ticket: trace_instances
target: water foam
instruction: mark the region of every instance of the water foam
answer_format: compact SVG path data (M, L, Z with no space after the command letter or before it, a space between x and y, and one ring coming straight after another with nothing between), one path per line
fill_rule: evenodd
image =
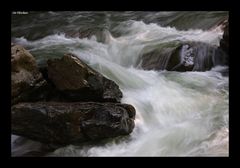
M120 87L123 93L123 98L121 102L131 104L136 108L136 126L132 134L124 140L114 141L98 146L75 146L71 145L57 150L49 155L64 156L183 156L204 155L208 149L215 146L215 141L208 138L215 133L228 125L228 77L223 77L218 68L205 72L187 72L183 73L177 72L159 71L146 71L135 68L136 62L142 49L149 45L167 42L174 40L187 41L200 41L214 45L218 45L222 32L215 30L208 31L196 30L180 31L170 27L162 27L156 24L146 24L140 21L131 21L115 28L123 34L119 37L113 37L108 31L105 35L107 40L103 43L97 42L95 38L83 38L85 39L67 37L63 34L52 35L36 41L28 41L23 38L17 39L19 43L31 47L30 51L42 50L55 46L62 46L66 47L68 51L73 53L86 62L92 67L110 79L115 81ZM203 142L208 142L207 148Z

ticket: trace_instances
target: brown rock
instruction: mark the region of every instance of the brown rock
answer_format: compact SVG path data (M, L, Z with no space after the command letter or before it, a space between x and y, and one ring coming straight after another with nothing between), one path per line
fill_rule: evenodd
M61 93L64 100L69 101L104 101L119 102L122 97L122 93L120 90L118 85L114 82L106 78L102 75L91 68L77 57L71 54L66 54L60 59L48 60L48 75L49 79L53 82L56 87Z
M33 101L44 98L43 93L44 93L42 89L46 86L46 82L42 77L41 73L38 70L36 62L34 57L26 50L21 46L17 45L13 45L11 49L11 90L12 104L14 104L20 101Z

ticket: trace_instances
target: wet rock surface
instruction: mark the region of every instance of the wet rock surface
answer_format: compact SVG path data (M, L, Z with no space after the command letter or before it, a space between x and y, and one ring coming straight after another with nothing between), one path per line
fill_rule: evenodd
M74 103L40 102L35 103L22 103L12 106L12 133L18 135L23 136L36 141L44 143L60 145L74 144L78 144L85 141L115 137L123 135L127 135L131 133L134 127L135 110L133 106L127 104L113 103L80 102Z
M71 54L67 54L60 59L48 60L48 76L50 80L51 80L62 95L63 99L67 101L100 101L119 102L122 97L122 93L116 83L106 78L102 75L91 68L77 57Z

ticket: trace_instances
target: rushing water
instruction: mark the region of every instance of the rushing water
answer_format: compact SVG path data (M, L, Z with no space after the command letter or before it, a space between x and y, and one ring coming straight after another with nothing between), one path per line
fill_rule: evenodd
M12 26L12 41L25 47L35 56L39 65L44 65L47 59L61 56L68 51L75 54L89 65L108 78L116 82L123 93L122 103L132 104L136 110L135 130L127 137L111 139L97 144L85 144L81 146L70 145L56 150L47 156L228 156L228 131L229 121L228 117L229 107L228 75L222 75L222 72L228 70L227 66L217 66L208 71L202 72L187 72L143 70L139 65L139 59L142 54L149 46L176 41L187 41L202 42L214 46L218 46L223 33L219 26L214 26L227 17L228 12L214 12L58 12L30 13L26 16L13 15ZM34 146L38 146L38 143L26 140L21 143L17 142L20 138L12 135L12 155L20 155ZM75 37L70 35L72 32L90 28L94 29L91 37Z

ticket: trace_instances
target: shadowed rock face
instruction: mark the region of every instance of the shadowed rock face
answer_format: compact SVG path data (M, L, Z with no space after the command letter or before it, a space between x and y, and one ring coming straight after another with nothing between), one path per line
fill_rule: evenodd
M68 54L60 59L48 60L48 75L49 79L53 82L56 87L61 93L63 98L72 101L102 101L119 102L122 97L122 93L116 83L106 78L99 73L94 70L75 56L70 54Z
M59 145L76 144L86 141L115 137L122 135L127 135L131 133L134 127L135 109L131 105L116 103L103 103L87 102L67 103L45 102L39 102L35 103L23 103L12 106L12 134L20 135L39 142Z
M47 83L46 82L42 77L41 73L38 71L36 62L33 56L26 50L22 47L18 45L13 45L11 49L11 92L12 104L14 104L21 101L36 101L42 99L44 99L46 92L44 92L45 88L47 87Z
M229 54L229 23L228 20L225 24L225 26L223 30L224 32L223 37L220 42L220 47L228 56Z
M167 43L153 46L145 51L140 58L139 62L141 67L146 70L164 70L185 72L186 71L204 71L209 70L213 67L217 65L226 65L227 61L226 54L216 47L205 43L197 42L184 42L174 41Z

